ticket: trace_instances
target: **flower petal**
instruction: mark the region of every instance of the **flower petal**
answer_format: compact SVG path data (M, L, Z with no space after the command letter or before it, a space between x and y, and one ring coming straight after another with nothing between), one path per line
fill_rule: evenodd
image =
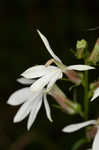
M32 91L38 91L44 88L44 86L48 84L49 78L49 76L43 76L43 77L39 79L33 84L32 83L31 90Z
M58 79L62 78L63 75L61 70L57 70L50 81L47 87L47 90L51 88Z
M52 57L56 60L60 62L62 61L56 56L52 50L46 37L38 30L37 31L42 40L45 45L45 46Z
M60 69L58 67L50 66L48 67L47 68L47 69L49 72L50 73L42 77L36 81L34 81L36 82L32 84L31 89L32 91L36 91L40 90L49 83L49 87L50 87L54 84L56 80L62 77L62 73ZM54 78L54 80L51 79Z
M70 65L72 66L68 66L67 69L70 70L85 71L85 70L96 69L94 67L87 65Z
M39 66L35 66L31 67L21 74L22 76L28 79L40 77L44 75L47 75L49 72L47 68L48 67L46 67L43 65L37 65Z
M24 85L29 85L33 83L34 82L36 81L34 80L32 80L21 77L22 78L18 78L17 81L18 82Z
M69 133L74 132L84 127L92 124L96 124L96 120L91 120L89 121L88 121L81 123L74 124L67 126L61 130L63 131L64 132L65 132Z
M98 128L95 138L93 142L92 149L93 150L99 150L99 129Z
M29 99L33 96L33 92L31 92L30 88L23 88L19 90L18 90L11 95L8 100L7 103L14 106L19 105L23 103Z
M62 70L56 66L50 65L47 67L45 68L50 72L54 72L58 70Z
M40 96L37 100L36 98L36 102L32 109L30 114L29 117L27 126L28 130L30 129L37 116L37 114L42 104L42 96Z
M30 100L26 102L25 102L18 111L14 118L14 122L18 122L22 121L26 116L27 118L27 116L30 112L33 106L33 104L35 101Z
M44 76L39 79L33 84L32 83L31 90L33 91L37 91L43 89L44 87L45 86L49 83L47 82L51 82L50 81L53 76L54 72L50 72L48 75Z
M46 112L47 118L50 119L48 120L52 122L53 121L51 117L51 114L50 107L47 100L46 94L44 94L44 104Z
M99 95L99 88L97 88L94 92L94 94L91 100L92 101L98 97Z

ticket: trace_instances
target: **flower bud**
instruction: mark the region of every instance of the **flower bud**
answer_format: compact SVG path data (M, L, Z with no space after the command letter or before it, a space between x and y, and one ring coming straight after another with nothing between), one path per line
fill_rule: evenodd
M97 64L95 63L99 62L99 38L98 38L92 51L88 59L88 61L94 64Z
M84 56L84 51L87 46L87 44L86 40L82 39L83 40L77 41L76 47L77 53L76 51L76 56L78 59L82 59Z
M91 98L93 94L93 93L95 90L95 89L99 87L99 81L97 81L92 83L91 83L89 87L90 91L89 89L89 98Z

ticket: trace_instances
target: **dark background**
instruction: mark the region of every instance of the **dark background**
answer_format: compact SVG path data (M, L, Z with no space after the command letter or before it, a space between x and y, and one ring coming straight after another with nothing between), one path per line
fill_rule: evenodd
M81 118L72 117L65 114L57 109L51 107L54 123L52 124L46 119L45 111L43 107L39 113L37 118L30 132L27 131L26 126L26 120L17 124L13 124L13 118L15 114L19 107L12 107L7 105L6 102L10 94L16 90L23 87L17 83L16 84L16 80L22 72L31 66L38 64L43 64L50 58L51 58L38 35L37 34L36 29L39 29L48 39L55 53L63 60L64 64L73 64L73 62L77 62L70 52L70 48L75 48L76 41L85 38L89 43L90 51L94 44L94 43L99 35L99 31L97 27L99 26L99 1L70 0L7 0L1 0L0 3L0 150L34 150L32 149L41 150L49 150L53 149L62 150L71 150L72 144L80 138L81 136L80 132L73 134L68 135L61 132L61 129L67 124L72 123L79 120ZM48 97L49 101L53 100L49 97ZM93 30L92 28L97 28L97 30ZM92 29L90 32L89 29Z

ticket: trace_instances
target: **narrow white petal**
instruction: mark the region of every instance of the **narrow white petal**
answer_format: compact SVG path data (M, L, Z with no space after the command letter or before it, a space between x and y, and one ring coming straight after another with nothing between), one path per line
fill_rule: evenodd
M45 45L45 46L52 57L56 60L60 62L62 61L56 56L51 48L47 39L38 29L37 31L42 40Z
M97 88L94 92L94 94L91 100L92 101L98 97L99 95L99 88Z
M84 127L92 124L96 124L96 120L91 120L89 121L88 121L81 123L74 124L67 126L61 130L63 131L64 132L65 132L69 133L74 132Z
M48 75L44 76L39 79L33 84L32 83L31 90L32 91L38 91L44 88L48 83L53 75L53 72L52 72Z
M18 78L17 81L18 82L24 85L29 85L35 82L35 80L32 80L21 77L22 78Z
M33 84L32 83L31 90L32 91L38 91L44 88L44 85L45 87L48 83L49 79L48 75L47 77L45 76L39 79Z
M30 129L36 118L39 110L42 104L42 96L41 96L37 99L36 100L35 107L34 105L29 116L28 122L27 126L28 130Z
M72 66L68 66L67 69L70 70L71 70L84 71L92 69L96 69L94 67L86 65L70 65Z
M43 65L37 65L39 66L35 66L31 67L21 74L22 76L28 79L40 77L49 73L48 69L46 69L48 68Z
M49 83L47 87L47 89L50 89L55 83L58 79L62 78L63 74L62 74L61 70L57 70L59 71L56 71Z
M49 88L54 84L57 79L62 78L62 72L61 71L58 67L51 66L47 67L47 69L49 72L50 73L42 77L36 81L34 81L36 82L32 84L31 89L32 91L36 91L40 90L49 83L49 87L48 85ZM54 79L54 80L51 79L55 78Z
M33 92L31 92L30 88L22 88L22 89L15 91L9 98L7 102L9 104L14 106L19 105L23 103L33 96Z
M92 149L93 150L99 150L99 129L98 128L95 138L93 142Z
M51 114L50 107L47 100L46 94L44 94L44 102L46 113L48 119L50 119L48 120L52 122L53 121L51 117Z
M33 106L32 104L33 102L34 101L30 100L26 102L25 102L18 111L14 118L14 122L18 122L22 121L26 116L27 118L27 116L30 112Z

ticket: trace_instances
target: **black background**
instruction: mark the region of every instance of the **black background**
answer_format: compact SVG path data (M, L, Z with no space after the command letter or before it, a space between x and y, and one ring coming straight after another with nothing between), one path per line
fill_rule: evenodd
M99 34L98 25L99 27L99 0L95 1L73 0L11 0L1 0L0 3L0 150L34 150L32 149L41 150L48 150L52 149L63 150L71 150L72 144L81 137L80 131L74 134L65 134L60 131L67 124L79 121L80 119L78 116L74 117L69 116L65 114L57 109L51 107L54 123L50 124L46 117L44 108L42 108L32 128L29 133L26 128L26 120L17 124L13 124L13 118L18 108L19 107L12 107L7 105L6 102L10 94L16 90L23 87L17 83L16 84L16 80L22 72L31 66L38 64L43 64L51 57L44 46L36 31L38 29L47 37L55 53L63 60L64 64L70 65L74 63L74 62L78 63L72 55L70 51L71 48L75 48L76 41L85 38L89 43L89 50L91 50ZM54 101L48 97L49 101ZM98 30L93 30L94 27ZM92 109L91 113L95 111ZM89 29L93 29L90 32Z

